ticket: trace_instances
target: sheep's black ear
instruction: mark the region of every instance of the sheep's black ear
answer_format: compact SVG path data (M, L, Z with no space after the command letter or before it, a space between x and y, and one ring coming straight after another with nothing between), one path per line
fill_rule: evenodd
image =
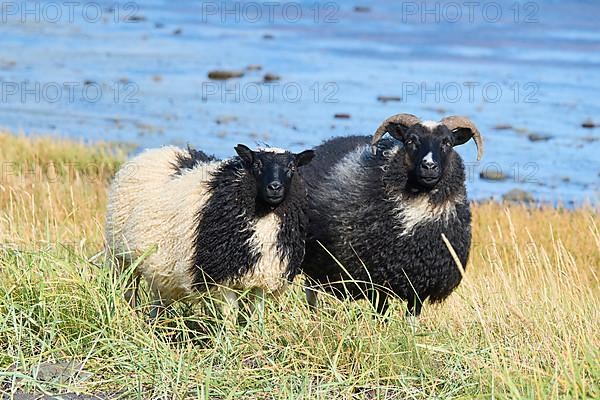
M469 128L461 128L463 127L452 130L452 134L454 139L454 146L456 146L464 144L470 140L473 136L473 131Z
M419 118L411 114L398 114L388 118L379 126L375 132L371 141L371 150L373 154L377 154L377 145L386 132L396 139L404 142L406 139L406 135L410 127L420 122Z
M406 134L411 126L407 126L400 124L389 124L387 128L388 133L393 137L398 140L402 142L404 142L406 138Z
M254 161L254 153L251 149L246 146L242 144L238 144L235 148L235 150L241 159L248 165L252 165Z
M296 155L295 159L295 163L297 167L300 167L306 165L311 162L315 155L315 152L312 150L306 150Z

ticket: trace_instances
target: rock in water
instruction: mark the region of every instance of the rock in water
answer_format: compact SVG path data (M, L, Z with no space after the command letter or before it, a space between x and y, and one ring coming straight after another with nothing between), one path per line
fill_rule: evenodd
M243 76L244 75L242 71L238 71L218 70L213 70L215 71L211 71L207 74L209 79L218 80L225 80L233 78L238 78Z
M503 195L502 198L505 201L515 203L524 203L526 204L535 202L535 199L532 194L524 190L518 189L513 189Z
M581 126L584 128L594 128L598 127L598 123L597 125L592 119L588 119L584 121Z
M480 178L485 180L492 181L503 181L507 179L507 177L502 171L494 169L487 169L485 170L480 172Z

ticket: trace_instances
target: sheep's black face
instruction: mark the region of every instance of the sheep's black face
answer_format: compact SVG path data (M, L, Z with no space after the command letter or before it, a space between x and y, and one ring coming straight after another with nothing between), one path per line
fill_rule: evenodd
M410 182L428 190L433 189L438 183L442 177L444 171L450 163L449 161L453 150L453 135L447 127L443 125L428 127L418 124L408 129L403 139L406 156L406 163L408 166L408 177Z
M309 150L296 154L277 149L266 149L254 152L244 145L239 145L234 148L244 163L245 168L250 172L255 179L257 191L257 201L265 204L271 207L275 207L283 202L290 188L294 175L298 168L309 163L314 156L314 152Z

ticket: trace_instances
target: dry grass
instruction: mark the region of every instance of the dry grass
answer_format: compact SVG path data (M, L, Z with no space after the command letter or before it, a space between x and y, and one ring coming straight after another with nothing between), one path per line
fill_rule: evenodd
M0 155L4 163L0 185L0 237L4 244L0 257L0 382L5 378L3 389L8 395L18 390L57 392L112 393L128 398L386 398L409 399L446 398L600 398L600 355L600 219L597 208L570 210L486 204L474 206L474 245L466 276L460 288L442 306L426 307L416 334L402 321L402 303L393 304L391 322L382 324L364 303L344 303L329 298L318 316L308 314L298 286L279 302L268 304L266 326L250 325L232 332L210 323L200 314L186 317L179 313L151 328L123 303L120 285L98 261L89 261L89 256L100 251L107 182L124 153L105 146L91 148L65 141L26 138L0 134ZM80 361L83 372L62 379L41 374L45 364L67 360ZM75 162L70 174L57 179L43 168L53 161L58 167ZM202 333L192 332L186 327L195 321L208 329ZM35 173L23 174L34 166Z
M2 160L0 182L0 202L2 209L0 220L0 241L7 242L42 243L71 242L84 240L97 242L100 237L104 217L106 198L106 186L117 168L125 157L124 147L99 144L93 149L81 143L47 138L27 138L0 132L0 159Z

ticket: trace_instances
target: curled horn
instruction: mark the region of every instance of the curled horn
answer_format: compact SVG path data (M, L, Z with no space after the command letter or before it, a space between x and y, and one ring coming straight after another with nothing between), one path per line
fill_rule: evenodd
M471 135L460 138L458 144L462 144L468 141L472 137L476 143L477 149L477 160L480 160L483 155L484 146L482 137L479 131L476 127L468 118L460 116L450 116L441 120L441 124L445 125L451 131L458 129L467 129L471 131Z
M398 139L400 139L397 135L397 129L393 129L398 125L405 129L416 124L420 122L420 119L414 115L410 114L398 114L388 118L382 122L375 132L372 139L371 144L371 149L373 154L375 154L377 149L377 144L387 131L393 136Z

